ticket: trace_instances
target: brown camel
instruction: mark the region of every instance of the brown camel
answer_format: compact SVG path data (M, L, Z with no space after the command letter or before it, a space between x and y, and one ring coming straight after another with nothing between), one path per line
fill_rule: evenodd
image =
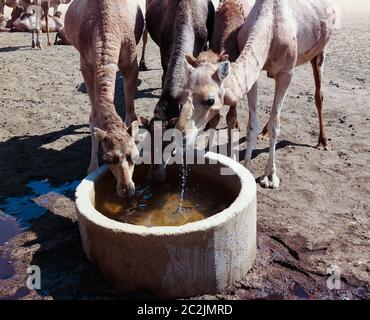
M80 53L80 66L89 94L91 105L90 127L92 134L92 144L91 161L88 171L90 172L98 168L98 152L99 140L101 143L105 160L117 181L116 188L119 196L127 195L132 196L135 192L135 186L132 180L135 159L139 156L134 139L135 130L132 121L136 119L134 107L134 100L138 70L136 46L140 39L144 28L144 20L140 7L132 0L74 0L67 11L65 21L65 30L67 37ZM115 110L114 101L114 94L117 66L121 72L124 79L124 89L126 105L126 118L124 123Z
M251 98L249 102L250 110L247 138L247 148L245 164L249 168L252 153L259 131L259 126L256 107L257 95L257 88L256 81L263 70L267 71L269 77L275 80L275 96L269 121L267 126L270 139L270 152L264 175L260 181L262 187L278 188L280 182L277 173L275 161L276 157L275 151L276 143L280 128L280 113L295 67L310 62L313 68L316 88L316 104L319 116L320 130L318 148L328 149L328 145L324 130L322 113L323 97L321 86L325 49L335 27L336 13L335 7L328 0L257 0L238 35L239 46L243 50L234 64L226 61L215 64L204 62L196 68L192 65L193 58L188 58L186 63L187 73L187 83L181 95L181 100L183 107L178 126L183 131L192 136L220 111L223 105L236 105L248 91ZM214 103L205 105L204 101L210 100Z
M163 130L173 127L180 113L180 107L178 98L184 84L185 76L183 62L186 54L191 54L196 56L206 47L207 41L211 39L214 16L214 6L210 0L180 0L176 1L166 0L150 0L146 12L146 22L148 31L151 37L160 48L161 60L163 70L162 83L162 91L161 96L155 108L154 115L150 122L142 117L142 122L152 133L154 121L161 121L163 125ZM160 180L164 179L165 169L164 162L160 167L152 170L155 178Z

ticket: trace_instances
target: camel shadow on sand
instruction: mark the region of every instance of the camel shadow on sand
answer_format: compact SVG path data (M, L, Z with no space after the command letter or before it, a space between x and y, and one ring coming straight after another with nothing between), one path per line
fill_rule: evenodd
M4 47L0 48L0 53L14 52L15 51L26 48L30 48L30 46L19 46L15 47L7 46L9 47Z

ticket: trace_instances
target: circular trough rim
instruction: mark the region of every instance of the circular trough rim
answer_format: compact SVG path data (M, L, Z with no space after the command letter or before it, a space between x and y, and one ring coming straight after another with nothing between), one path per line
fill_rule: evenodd
M254 178L248 169L236 161L223 155L211 152L207 152L204 157L210 160L215 161L233 170L235 174L240 178L241 188L239 194L231 205L227 208L205 219L179 226L162 226L150 227L130 224L117 221L109 218L104 215L95 208L90 200L89 191L94 185L95 179L109 169L106 165L101 167L83 179L77 188L75 194L75 201L77 209L81 215L92 223L116 233L125 233L134 234L142 236L173 236L214 229L216 227L225 223L240 212L240 208L244 208L248 206L256 196L256 183Z

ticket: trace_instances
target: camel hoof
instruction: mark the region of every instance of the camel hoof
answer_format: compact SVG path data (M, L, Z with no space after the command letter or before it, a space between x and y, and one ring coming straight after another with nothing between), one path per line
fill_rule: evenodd
M52 46L50 42L49 41L47 45L50 47Z
M34 41L32 41L31 47L34 49L36 46Z
M278 188L280 184L280 179L276 176L278 175L274 174L270 176L266 176L262 177L259 183L260 183L261 187L265 188L276 189Z
M149 70L146 65L144 61L141 61L139 64L139 71L147 71Z
M329 145L324 143L318 143L315 148L321 151L331 151L331 149Z
M237 120L234 127L236 130L241 131L241 127L239 121Z
M258 140L263 141L269 141L269 135L267 131L267 133L263 133L263 132L261 133L257 136Z

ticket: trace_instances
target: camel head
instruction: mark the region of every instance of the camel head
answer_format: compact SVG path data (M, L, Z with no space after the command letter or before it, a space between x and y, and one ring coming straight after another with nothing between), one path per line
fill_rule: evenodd
M135 185L132 179L133 175L135 162L139 156L139 153L134 138L138 130L137 121L134 121L128 129L124 123L117 123L105 130L98 128L94 128L94 135L101 143L103 151L103 160L108 165L116 180L116 189L118 196L122 197L126 196L131 197L135 194Z
M230 63L228 60L228 55L223 54L219 55L209 51L201 54L197 59L191 56L186 56L185 63L185 85L180 95L180 100L182 107L179 120L176 126L186 137L187 144L191 144L194 140L199 130L203 129L212 118L219 113L224 104L224 97L225 95L224 82L230 74Z

